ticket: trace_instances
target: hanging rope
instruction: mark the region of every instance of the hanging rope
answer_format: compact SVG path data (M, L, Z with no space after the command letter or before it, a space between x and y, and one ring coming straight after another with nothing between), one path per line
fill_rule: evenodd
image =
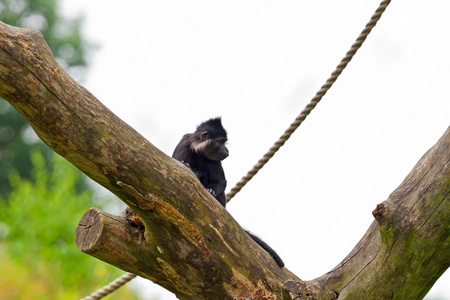
M390 0L386 0L381 2L378 8L356 40L334 71L310 102L279 139L257 163L230 191L226 196L228 202L230 201L257 173L274 155L285 143L311 112L331 87L351 60L357 51L362 45L371 31L375 26L383 13L391 1Z
M125 284L137 276L138 275L136 275L132 273L127 273L116 279L107 285L88 296L80 300L96 300L101 299L109 294L113 293L115 291L123 285Z

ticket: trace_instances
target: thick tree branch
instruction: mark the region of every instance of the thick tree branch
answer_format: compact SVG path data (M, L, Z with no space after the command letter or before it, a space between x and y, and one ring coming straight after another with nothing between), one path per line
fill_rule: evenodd
M450 179L449 152L450 130L446 132L439 142L424 156L396 191L374 211L375 221L353 251L334 269L316 280L303 282L285 268L279 268L267 253L254 243L237 223L201 185L195 176L184 166L161 152L111 112L92 95L67 75L55 61L41 35L37 31L14 28L0 22L0 95L12 104L29 122L43 141L93 179L111 191L131 207L140 217L111 216L94 208L86 212L77 228L76 239L78 247L83 251L118 267L150 279L176 294L181 299L263 299L288 299L295 297L315 299L361 299L422 298L435 281L449 266L449 201Z

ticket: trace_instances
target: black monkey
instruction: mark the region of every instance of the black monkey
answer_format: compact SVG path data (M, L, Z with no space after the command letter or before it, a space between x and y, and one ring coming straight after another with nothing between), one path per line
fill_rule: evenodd
M225 145L227 138L227 131L222 127L221 118L218 118L213 118L198 125L196 131L190 134L185 134L175 149L172 157L186 164L194 173L206 189L225 207L226 203L225 190L227 182L225 176L221 163L229 154L228 150ZM245 229L246 233L258 244L271 255L279 267L283 267L284 263L275 251L261 239Z
M226 203L225 190L227 182L225 176L221 163L229 154L225 144L227 140L227 133L221 123L221 118L214 118L200 124L194 133L190 134L185 134L175 149L172 157L188 165L206 189L225 207Z

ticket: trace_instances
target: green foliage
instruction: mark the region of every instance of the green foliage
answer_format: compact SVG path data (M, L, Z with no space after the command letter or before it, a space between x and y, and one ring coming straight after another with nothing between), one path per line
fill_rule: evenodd
M47 43L58 61L63 63L63 68L74 66L86 66L85 53L87 47L86 43L81 36L80 29L82 22L82 17L71 19L61 17L57 0L0 0L0 20L5 23L11 25L26 28L33 28L40 31L43 35Z
M71 19L61 17L57 0L0 0L0 20L7 24L20 27L37 29L41 32L57 60L66 71L77 80L81 80L86 70L86 53L91 49L81 34L82 17ZM8 178L10 171L16 169L22 177L30 178L31 163L29 153L32 148L37 148L47 157L51 158L51 150L38 139L25 119L4 100L0 97L0 196L6 197L11 190Z
M0 201L0 265L3 269L0 273L0 299L73 299L84 297L124 273L111 266L81 252L75 245L74 236L75 229L83 213L91 207L92 191L87 189L77 192L76 185L80 179L81 173L72 165L55 153L50 168L45 165L44 158L40 152L34 151L32 155L33 168L32 173L32 180L24 179L14 172L10 175L10 182L13 189L7 201ZM130 299L130 292L126 289L122 288L119 293L109 299Z

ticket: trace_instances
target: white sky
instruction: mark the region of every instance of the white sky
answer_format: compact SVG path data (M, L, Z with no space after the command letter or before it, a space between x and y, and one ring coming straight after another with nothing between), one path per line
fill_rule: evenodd
M199 122L220 115L229 134L230 156L223 162L228 181L227 192L253 166L286 129L329 76L379 5L379 0L253 1L95 1L64 1L67 16L81 11L86 17L84 30L87 37L100 46L93 56L89 75L84 85L102 102L169 156L183 134L193 131ZM229 212L246 228L259 235L279 253L288 268L304 280L313 279L329 271L347 255L364 234L373 220L371 211L399 185L422 155L439 139L450 124L450 95L448 89L450 78L450 3L444 0L425 1L401 0L392 2L366 42L329 92L300 128L272 160L227 206ZM450 275L448 271L435 285L426 298L450 299ZM173 295L143 279L147 287L146 298L175 299Z

